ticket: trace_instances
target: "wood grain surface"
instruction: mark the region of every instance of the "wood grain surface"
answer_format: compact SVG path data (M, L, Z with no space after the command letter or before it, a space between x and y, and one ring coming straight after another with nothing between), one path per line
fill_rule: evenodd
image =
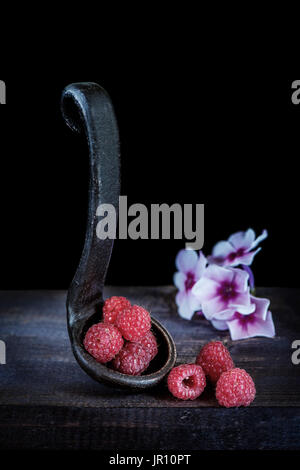
M0 447L4 449L119 449L128 450L269 449L300 449L300 366L293 365L291 360L293 340L300 339L300 291L295 289L271 288L257 288L257 295L271 299L271 306L277 334L274 339L256 338L232 342L227 332L215 331L206 320L198 318L189 322L182 319L177 315L174 301L175 291L173 287L124 287L106 288L105 296L126 295L132 302L145 306L171 333L176 343L178 354L178 363L192 362L203 344L211 340L221 339L229 349L237 366L244 368L254 377L258 395L250 408L226 409L219 407L214 397L213 389L209 387L199 399L185 402L174 399L168 392L165 383L144 392L125 392L96 383L83 372L72 355L66 325L65 299L67 293L60 291L8 291L0 293L0 339L6 342L7 350L7 364L0 366Z

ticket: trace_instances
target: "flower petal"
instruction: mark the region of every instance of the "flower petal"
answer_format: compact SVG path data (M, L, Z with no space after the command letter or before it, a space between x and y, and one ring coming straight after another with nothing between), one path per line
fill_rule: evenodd
M175 263L178 270L179 271L186 273L193 270L195 267L198 260L198 256L196 252L193 250L188 250L182 249L184 250L180 250L176 257Z
M255 317L264 320L266 320L267 315L270 304L270 300L268 299L255 297L251 295L250 297L251 303L255 304Z
M223 241L218 242L213 248L212 252L212 256L218 258L225 258L231 253L234 251L234 246L233 248L232 244L227 241L221 240Z
M233 260L229 258L226 258L222 264L222 266L227 267L235 267L241 264L240 257L235 257Z
M241 256L237 258L236 257L236 261L239 263L237 264L243 264L249 266L251 265L255 256L261 249L261 247L260 247L256 249L258 250L248 252ZM233 264L232 265L233 267Z
M220 296L215 296L209 300L205 301L202 302L202 310L204 315L206 319L211 320L214 318L218 318L219 311L220 312L226 311L228 310L227 306L227 302L223 300Z
M234 309L228 309L221 311L215 314L213 318L214 320L225 321L231 320L233 318L235 311Z
M207 278L203 276L200 280L196 282L192 289L192 293L199 298L201 302L209 300L217 295L218 287L219 289L219 284L213 280Z
M212 264L207 267L203 275L204 278L207 278L212 280L220 284L224 282L224 281L228 282L232 282L232 281L234 277L234 270L230 268L226 268L216 265Z
M188 298L190 309L194 311L192 312L195 312L201 309L201 302L199 298L200 297L195 296L191 291L188 294Z
M234 300L233 300L228 303L228 307L231 309L235 310L244 315L248 315L254 312L256 308L255 304L251 303L249 290L246 292L237 294L237 295Z
M275 337L275 329L273 321L271 312L268 312L267 316L265 320L258 318L253 321L243 322L238 319L234 319L227 322L230 332L232 340L237 340L242 339L259 336L268 337Z
M173 281L175 286L181 291L184 291L185 289L185 285L186 275L182 272L176 272L173 277Z
M256 318L258 319L254 322L253 323L249 323L248 330L249 337L259 336L268 337L274 337L275 335L275 329L273 320L272 315L270 311L268 311L267 314L265 321L260 318Z
M256 247L261 241L265 240L268 236L268 231L265 229L264 229L261 235L257 237L255 241L253 241L251 248L252 249Z
M241 269L235 268L227 268L230 269L233 273L234 277L233 282L234 282L236 286L236 290L239 292L243 292L247 291L248 287L249 274L245 271Z
M228 326L226 321L216 320L212 319L214 320L211 320L212 325L218 330L225 331L223 330L228 330Z
M250 250L255 239L255 233L251 228L246 231L242 231L235 233L229 237L228 242L232 244L234 246L235 250L242 248L249 250Z
M252 269L247 265L243 264L242 266L242 270L243 269L248 273L249 277L249 285L251 290L253 290L255 288L255 284L254 275Z
M194 312L190 307L188 296L184 293L182 292L178 292L176 296L176 303L178 307L178 312L181 317L185 319L189 320L193 317Z
M197 281L200 277L204 274L207 263L207 260L204 254L200 251L198 259L194 269L194 273Z
M236 340L243 339L248 337L248 330L246 324L242 323L239 319L234 319L232 320L227 322L231 337L232 340Z
M175 297L175 299L177 306L181 306L179 305L184 301L186 296L186 292L184 291L178 291Z

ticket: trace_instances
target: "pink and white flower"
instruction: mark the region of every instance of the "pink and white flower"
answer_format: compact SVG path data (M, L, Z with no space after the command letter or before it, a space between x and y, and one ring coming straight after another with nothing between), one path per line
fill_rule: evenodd
M252 313L256 307L250 302L250 292L248 284L249 274L241 269L233 268L227 268L216 265L209 265L205 270L198 282L197 281L192 289L192 293L200 302L204 316L209 320L224 321L231 317L234 311L238 311L246 315Z
M267 299L251 296L251 302L255 307L255 311L249 315L244 315L236 311L233 315L231 319L227 320L227 326L229 329L232 340L237 340L259 336L268 337L275 337L275 329L272 317L272 314L269 310L270 301Z
M229 237L227 241L219 241L214 247L212 251L212 255L208 257L209 263L217 264L223 266L237 266L241 264L249 266L251 265L255 255L262 249L260 247L254 250L260 242L267 238L268 234L267 230L263 230L262 234L255 239L255 232L251 229L244 232L243 231L235 233Z
M202 276L205 270L207 262L206 258L201 251L199 255L194 251L192 250L181 250L178 254L175 261L178 271L174 275L174 284L179 290L176 296L176 303L178 307L179 316L190 320L195 312L201 310L201 303L199 299L192 291L192 289L195 284Z
M244 232L238 232L230 236L228 240L219 242L213 249L212 255L208 258L209 264L201 251L199 255L193 250L181 250L176 257L176 264L178 271L174 276L174 282L179 291L176 296L179 314L186 319L191 319L195 312L201 313L218 330L229 330L232 340L238 340L258 336L275 337L275 329L272 314L269 310L270 301L268 299L258 298L250 294L250 288L254 288L254 278L250 266L256 253L261 249L256 246L269 235L265 229L257 239L253 230L249 229ZM235 267L241 265L242 270Z

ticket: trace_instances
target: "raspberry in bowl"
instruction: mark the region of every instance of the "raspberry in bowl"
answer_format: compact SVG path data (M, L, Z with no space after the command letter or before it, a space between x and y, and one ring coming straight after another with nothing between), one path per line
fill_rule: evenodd
M95 324L93 320L97 314L91 316L82 335L83 353L87 361L101 373L101 381L116 386L143 389L157 384L163 379L175 364L176 356L175 344L167 331L157 320L151 317L149 313L144 307L137 305L131 305L127 298L114 296L104 301L102 321Z

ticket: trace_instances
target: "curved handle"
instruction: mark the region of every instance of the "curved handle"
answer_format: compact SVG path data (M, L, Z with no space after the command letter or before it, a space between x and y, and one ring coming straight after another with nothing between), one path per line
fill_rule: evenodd
M84 315L85 311L102 301L103 288L113 245L113 240L109 239L101 240L96 236L96 226L98 222L96 215L97 208L100 204L107 203L114 205L117 215L120 190L119 134L113 107L108 95L97 83L75 83L66 87L62 92L61 108L64 119L70 128L77 132L84 132L88 142L90 166L88 215L85 242L81 258L75 275L68 292L67 305L69 310L76 319Z

